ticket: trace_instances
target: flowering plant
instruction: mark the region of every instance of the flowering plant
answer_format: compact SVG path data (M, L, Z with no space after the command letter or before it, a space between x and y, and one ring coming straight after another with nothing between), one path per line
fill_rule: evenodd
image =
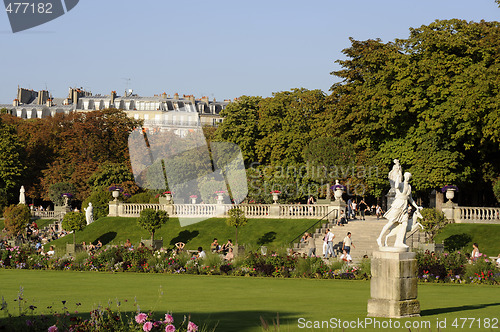
M163 194L172 194L172 192L170 191L167 191L163 192Z
M62 197L72 198L74 196L70 193L62 193L61 196Z
M222 190L221 191L217 191L214 193L218 194L222 194L226 192Z
M123 192L124 189L118 186L110 186L108 189L108 191L113 192L111 191L116 191Z
M333 185L331 188L331 190L336 191L334 190L340 189L344 191L346 190L346 187L340 184L335 184L337 185Z
M190 198L198 198L198 196L196 195L191 195Z
M273 194L279 194L282 192L278 190L274 190L270 192Z
M130 198L132 196L130 194L126 193L124 193L123 196L127 198Z
M448 190L453 190L458 192L459 191L457 186L453 185L447 185L441 188L441 192L445 193Z

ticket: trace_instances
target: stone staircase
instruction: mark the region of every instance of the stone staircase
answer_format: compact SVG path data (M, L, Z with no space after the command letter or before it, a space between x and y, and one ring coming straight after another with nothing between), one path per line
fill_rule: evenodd
M372 257L372 252L378 249L376 240L381 230L388 220L384 219L378 219L374 216L366 216L366 220L350 220L347 225L341 226L333 226L333 224L327 223L323 224L322 227L317 229L313 235L316 243L316 254L323 256L323 237L327 228L331 229L335 235L334 244L334 249L339 254L341 254L342 242L348 231L351 232L351 236L352 242L355 247L351 249L351 256L354 263L360 262L365 254L369 257ZM308 252L304 244L298 243L294 246L294 251L302 254Z

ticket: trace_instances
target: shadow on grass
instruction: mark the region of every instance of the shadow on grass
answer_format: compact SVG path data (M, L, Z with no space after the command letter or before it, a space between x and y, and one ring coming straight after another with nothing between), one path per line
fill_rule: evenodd
M175 237L171 239L170 244L171 245L175 245L175 243L180 242L182 242L186 244L191 240L194 238L199 235L199 231L195 230L195 231L184 230L180 232L179 233L176 237Z
M196 324L201 327L206 327L205 331L211 331L215 328L216 332L229 332L240 331L240 332L260 330L265 331L263 328L264 324L268 326L270 331L274 331L274 326L281 325L296 326L301 313L280 312L278 316L277 312L270 311L244 310L240 311L204 313L193 312L189 313L177 312L173 313L175 327L179 327L185 317L192 320ZM29 316L18 317L0 318L0 331L45 331L52 325L59 321L59 325L62 323L61 318L49 315ZM90 313L77 313L66 317L66 324L72 324L76 323L76 317L82 320L90 319ZM122 311L122 320L125 322L134 318L137 313L130 311ZM165 312L154 312L152 317L156 320L163 320L165 317ZM26 325L28 320L34 324L31 328Z
M263 235L257 240L257 244L260 245L264 245L273 242L276 238L277 233L273 231L269 232L268 232Z
M464 311L481 309L492 306L500 306L499 302L495 303L482 304L472 305L467 305L452 307L441 308L422 310L421 312L421 316L428 316L437 315L445 313Z
M117 232L108 232L104 234L103 234L92 243L95 245L99 242L100 240L103 245L103 246L109 243L116 238L117 234Z

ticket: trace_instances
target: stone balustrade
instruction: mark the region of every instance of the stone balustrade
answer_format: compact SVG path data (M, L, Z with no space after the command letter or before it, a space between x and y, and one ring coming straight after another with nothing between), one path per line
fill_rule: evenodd
M143 204L118 202L112 201L110 204L110 211L109 216L130 217L138 217L143 209L150 208L157 210L165 210L172 217L196 218L203 217L227 217L227 212L232 208L236 207L241 209L247 218L258 218L311 219L318 219L323 217L332 209L332 205L310 205L288 204L186 204Z
M58 219L63 217L64 215L65 214L58 211L31 211L32 218L33 217L41 219Z
M453 218L456 223L500 223L500 208L482 207L455 207L453 213Z

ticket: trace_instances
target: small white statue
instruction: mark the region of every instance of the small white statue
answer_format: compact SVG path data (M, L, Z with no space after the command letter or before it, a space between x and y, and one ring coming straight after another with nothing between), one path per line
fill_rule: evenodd
M87 208L84 208L84 209L86 216L86 222L88 226L90 224L94 221L93 216L93 207L91 202L89 202L89 204Z
M21 186L19 198L19 204L26 204L25 195L25 191L24 186Z
M388 174L390 179L394 180L395 198L391 206L384 216L388 221L381 231L379 236L377 239L377 243L379 247L383 247L382 242L382 238L387 230L397 228L396 235L396 239L394 247L401 248L409 248L405 243L407 228L409 217L409 203L419 211L423 207L419 207L413 200L411 194L411 188L409 181L411 178L411 173L405 171L403 181L401 184L397 171L401 169L400 165L396 161L392 171ZM384 241L385 246L387 246L387 241ZM401 223L401 227L396 227L400 225Z
M396 186L396 182L401 183L403 178L402 169L398 159L393 159L394 164L392 169L389 173L388 176L390 184L390 188L391 187L389 192L395 192Z

